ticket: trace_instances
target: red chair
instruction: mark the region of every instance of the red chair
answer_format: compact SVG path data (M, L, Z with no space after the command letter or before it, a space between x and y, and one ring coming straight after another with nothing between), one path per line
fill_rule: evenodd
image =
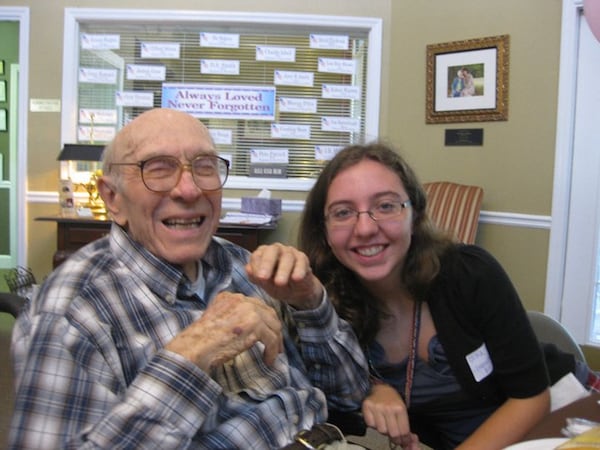
M452 182L441 181L424 183L427 199L427 212L431 220L437 227L454 235L458 241L469 244L473 244L475 240L483 197L483 188L476 186L464 185Z

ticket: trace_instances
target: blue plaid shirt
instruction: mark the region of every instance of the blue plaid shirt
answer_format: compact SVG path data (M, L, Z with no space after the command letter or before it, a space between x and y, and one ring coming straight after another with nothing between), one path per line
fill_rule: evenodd
M316 310L298 311L273 300L246 279L244 267L249 253L233 244L215 237L201 263L206 287L201 299L193 294L189 281L178 268L158 259L130 239L119 226L113 225L110 235L84 247L52 273L15 323L12 348L15 366L16 400L9 440L11 448L130 448L161 449L201 448L254 449L280 448L290 442L298 431L327 420L327 405L344 410L357 409L368 388L367 363L348 324L339 318L326 297ZM261 298L277 308L287 324L295 324L285 336L285 351L271 367L264 365L260 343L210 373L206 373L179 355L164 349L165 345L184 328L200 317L208 302L223 289Z

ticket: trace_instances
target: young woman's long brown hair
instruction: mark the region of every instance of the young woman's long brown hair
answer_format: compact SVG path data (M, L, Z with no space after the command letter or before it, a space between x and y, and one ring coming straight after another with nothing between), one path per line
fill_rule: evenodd
M353 145L341 150L324 168L307 198L299 230L299 246L308 256L315 274L324 284L341 317L350 322L362 344L366 345L372 341L378 329L382 312L377 308L377 303L352 272L339 263L329 248L326 237L325 218L325 205L329 188L333 180L341 171L366 159L376 161L387 167L398 175L410 199L413 212L413 232L411 242L402 273L402 283L416 300L425 301L428 287L439 271L441 257L451 245L451 239L437 231L432 225L426 213L426 196L423 188L413 171L402 157L389 146L383 143L373 143L365 145Z

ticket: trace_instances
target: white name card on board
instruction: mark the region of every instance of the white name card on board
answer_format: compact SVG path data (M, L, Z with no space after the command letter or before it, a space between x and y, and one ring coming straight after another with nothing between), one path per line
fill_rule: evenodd
M112 50L120 48L120 35L116 34L96 34L82 33L80 36L80 44L82 49L89 50Z
M360 86L349 85L341 84L322 84L322 97L332 99L339 99L360 100L361 90Z
M355 73L356 69L356 61L352 59L329 58L320 57L318 60L318 72L332 73L347 74L351 75Z
M163 65L147 65L131 64L127 64L126 69L126 79L131 80L139 80L162 81L166 80L166 67Z
M79 111L79 123L83 123L86 124L90 123L99 124L117 124L117 111L114 109L92 109L80 108Z
M202 47L229 48L239 48L239 34L233 33L221 33L203 32L199 32L199 45Z
M321 129L324 131L352 132L360 132L360 119L356 118L342 117L329 116L327 117L321 117Z
M300 86L307 87L312 87L314 83L314 72L291 71L279 70L274 70L274 84L277 85Z
M77 130L77 137L78 141L101 142L107 142L111 141L114 137L116 133L115 127L105 126L79 126Z
M153 92L124 91L117 91L115 94L115 101L117 106L141 107L145 107L152 108L154 104L154 96Z
M288 139L296 139L305 140L310 139L310 125L289 124L271 123L271 138Z
M256 61L267 61L290 62L295 62L295 48L291 47L269 46L256 46Z
M80 67L78 73L78 81L81 83L110 84L116 84L117 78L117 71L114 69L104 69L92 68Z
M228 129L221 129L209 128L209 132L213 140L216 145L232 145L232 130Z
M323 161L327 160L331 160L344 146L334 146L322 145L318 145L314 147L315 156L315 160Z
M200 72L203 74L239 75L240 71L240 61L238 60L207 59L200 59Z
M255 163L267 163L288 164L288 157L289 153L288 149L276 148L252 148L250 151L250 162L254 164Z
M141 42L141 50L140 54L141 58L174 59L180 59L180 43L162 42Z
M349 37L346 35L332 35L314 34L310 34L309 38L309 42L310 48L321 49L347 50L349 47Z
M279 97L279 111L282 112L300 113L315 114L317 111L317 100L310 98Z

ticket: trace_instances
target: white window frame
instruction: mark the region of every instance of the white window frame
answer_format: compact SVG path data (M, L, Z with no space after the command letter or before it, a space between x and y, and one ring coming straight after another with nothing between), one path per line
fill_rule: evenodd
M594 298L600 222L600 182L597 175L600 164L600 159L586 148L595 146L587 133L597 133L597 127L592 121L596 116L596 111L585 111L577 103L578 84L593 83L581 75L594 70L578 71L580 64L592 64L598 68L598 63L582 57L579 37L586 26L582 13L583 0L563 0L560 71L552 215L552 220L546 289L545 312L560 321L573 335L579 344L594 345L590 340L594 316Z
M375 139L379 134L380 88L382 55L382 19L362 17L288 14L202 11L152 10L78 8L65 8L64 28L63 82L61 143L76 142L77 106L79 21L111 21L115 22L140 21L167 23L212 23L229 24L233 27L244 24L257 24L267 27L271 24L280 25L284 24L320 27L326 27L330 30L354 28L368 32L369 48L368 47L365 134L369 139ZM266 189L296 191L309 191L315 180L294 178L287 179L255 178L240 176L230 176L226 188L241 189Z

